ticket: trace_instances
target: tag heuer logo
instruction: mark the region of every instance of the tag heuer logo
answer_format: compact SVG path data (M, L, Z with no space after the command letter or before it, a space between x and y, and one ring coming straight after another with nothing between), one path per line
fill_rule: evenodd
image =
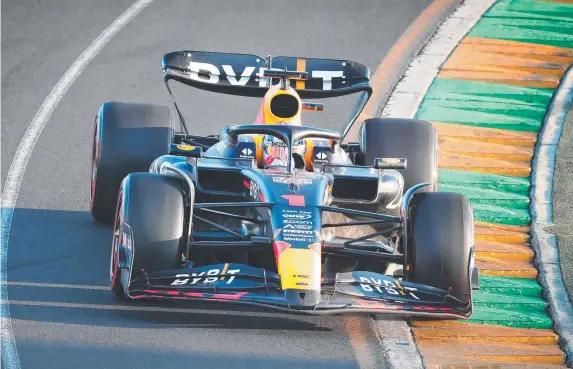
M252 150L248 148L245 148L241 151L243 155L247 155L248 156L252 155L253 151Z
M324 152L320 152L316 154L315 158L318 159L323 160L327 158L327 154Z

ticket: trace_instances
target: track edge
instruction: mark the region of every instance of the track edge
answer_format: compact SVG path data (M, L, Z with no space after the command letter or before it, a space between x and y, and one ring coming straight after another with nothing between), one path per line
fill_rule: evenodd
M532 165L532 187L530 192L532 221L531 234L531 243L536 255L535 260L539 272L538 279L544 290L545 297L549 304L549 313L554 322L554 328L559 336L559 344L566 354L568 366L573 366L573 308L563 281L559 261L557 241L557 236L545 230L553 223L552 195L556 156L559 141L567 112L573 102L573 67L570 67L563 78L552 100L545 118L538 140Z

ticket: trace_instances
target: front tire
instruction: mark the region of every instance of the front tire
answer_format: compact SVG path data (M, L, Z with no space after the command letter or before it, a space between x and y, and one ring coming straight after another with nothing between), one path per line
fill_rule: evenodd
M467 198L463 194L440 192L421 192L413 195L409 205L408 253L411 268L408 280L412 282L435 287L445 290L451 289L450 294L465 304L471 304L471 275L473 267L474 238L473 225L473 210Z
M143 269L147 273L162 270L172 270L181 268L181 255L183 246L187 240L184 220L185 208L185 191L182 182L177 178L147 173L134 173L128 175L122 184L118 199L118 210L116 216L112 246L112 254L110 268L111 286L112 292L121 297L126 295L119 280L119 263L125 259L120 256L119 245L125 246L128 242L132 251L133 261L131 272L131 279L140 277ZM132 236L128 241L125 237L126 234Z

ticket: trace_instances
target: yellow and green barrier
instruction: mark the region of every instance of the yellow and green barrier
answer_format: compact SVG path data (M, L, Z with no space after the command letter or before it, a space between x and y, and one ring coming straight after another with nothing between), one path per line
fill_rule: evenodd
M413 320L412 325L426 368L486 368L495 363L495 368L564 368L565 355L560 348L537 277L538 273L533 264L534 253L529 244L531 168L537 138L555 90L568 67L573 65L573 1L499 0L487 11L455 49L443 65L419 107L417 118L433 122L439 135L439 190L464 193L474 206L476 253L476 262L480 269L480 290L475 293L475 313L469 322Z

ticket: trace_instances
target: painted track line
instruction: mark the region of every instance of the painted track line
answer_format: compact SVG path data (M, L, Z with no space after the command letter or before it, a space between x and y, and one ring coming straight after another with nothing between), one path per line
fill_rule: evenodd
M0 278L1 283L0 290L0 302L8 301L7 284L7 255L11 224L20 186L26 167L35 145L39 138L51 115L66 92L85 68L115 35L154 0L138 0L101 32L70 66L42 103L27 129L17 149L10 167L2 194L1 201ZM6 369L20 369L20 363L13 331L10 320L9 304L4 303L0 305L0 334L2 361Z
M77 289L98 290L102 290L109 291L109 286L80 285L65 284L43 283L30 282L14 281L8 281L6 282L0 282L4 285L5 284L9 286L28 287L53 288L60 288Z
M414 118L420 104L433 81L437 75L439 68L445 61L461 40L496 0L467 0L449 17L444 21L435 34L422 50L410 63L403 77L395 87L381 113L381 117Z
M367 119L379 116L394 88L402 77L410 62L422 49L434 34L439 25L452 14L455 9L460 6L463 0L434 0L409 26L395 43L373 73L370 81L373 89L373 93L363 111L349 130L344 136L343 141L358 142L360 124L356 123Z
M537 266L540 274L538 278L544 288L545 296L549 303L549 311L554 321L554 327L560 337L560 345L567 354L567 364L573 367L573 308L563 281L560 267L556 235L546 232L546 227L553 224L553 201L552 196L555 165L558 144L567 113L573 102L573 67L571 67L564 76L556 92L548 111L541 131L539 135L535 156L532 166L531 212L532 216L532 246L535 250Z
M387 317L381 317L374 321L376 334L381 347L390 369L420 369L424 368L421 356L416 344L413 339L410 327L406 321L402 319L398 320L385 320Z
M136 312L173 313L204 315L215 315L213 316L227 315L241 317L252 317L253 313L249 311L242 311L232 310L228 311L215 309L201 309L194 307L185 308L169 306L144 306L139 304L131 304L127 303L123 305L111 304L97 304L85 303L63 302L41 301L19 300L11 300L6 304L4 301L0 302L0 306L6 305L13 305L34 307L84 309L91 310L106 310ZM288 314L274 313L256 312L258 317L265 317L277 319L284 318L288 318ZM108 286L105 290L109 290Z

